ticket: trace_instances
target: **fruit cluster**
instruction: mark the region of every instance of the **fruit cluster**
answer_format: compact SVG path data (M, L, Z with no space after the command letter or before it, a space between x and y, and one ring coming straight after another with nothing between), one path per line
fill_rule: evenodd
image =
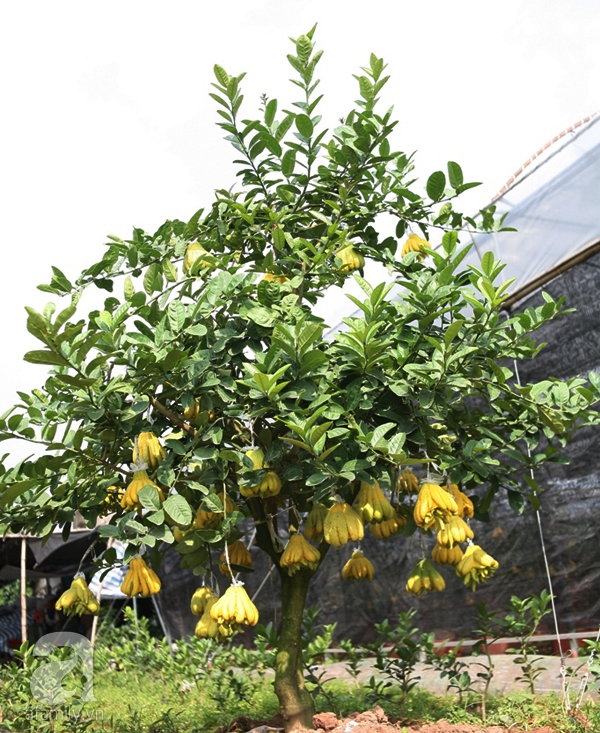
M258 622L259 616L258 611L245 590L242 584L234 583L227 590L222 597L218 597L207 587L198 588L192 597L191 604L192 613L201 616L195 628L195 635L200 638L212 638L218 641L225 641L241 628L250 625L254 626Z
M55 605L56 609L68 615L77 615L90 614L97 615L100 607L98 601L90 590L86 582L83 574L78 574L75 577L69 589L60 596Z
M280 558L280 564L291 574L303 567L315 569L320 562L320 552L306 540L323 541L339 549L350 542L361 542L366 524L377 539L388 539L407 525L412 503L412 513L415 525L424 532L434 531L437 540L430 557L436 563L454 566L457 573L471 587L488 578L499 565L496 561L471 542L475 535L465 519L473 518L474 504L455 483L443 486L428 480L421 484L411 469L406 469L398 474L391 501L387 497L376 480L362 482L352 506L338 498L328 509L324 503L314 503L305 521L304 537L292 532L288 545ZM420 593L445 589L445 581L428 560L422 559L413 570L406 587L409 593ZM342 578L349 580L372 579L374 572L373 564L357 549L343 567ZM460 544L470 544L464 554Z
M254 486L239 485L240 494L246 498L257 497L266 498L276 496L281 490L282 484L278 474L273 471L268 471L260 483ZM252 461L254 470L260 470L267 467L264 463L264 453L258 449L253 449L246 452L247 457Z

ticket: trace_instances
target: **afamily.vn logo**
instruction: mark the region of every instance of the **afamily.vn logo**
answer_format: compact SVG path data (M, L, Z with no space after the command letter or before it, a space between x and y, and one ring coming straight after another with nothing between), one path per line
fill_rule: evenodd
M75 702L80 703L96 701L93 692L93 647L87 638L79 634L71 632L55 632L43 636L35 643L33 654L37 657L48 657L48 661L39 665L33 673L30 683L31 694L36 701L46 706L53 707Z

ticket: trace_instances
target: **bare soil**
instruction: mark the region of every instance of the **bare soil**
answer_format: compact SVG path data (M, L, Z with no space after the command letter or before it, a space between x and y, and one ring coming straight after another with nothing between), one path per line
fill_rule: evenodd
M402 730L411 733L508 733L509 729L503 726L493 726L484 728L478 725L466 724L452 724L442 720L433 723L419 724L399 720L389 719L380 706L361 713L353 714L343 720L338 720L334 713L323 713L315 715L313 721L314 733L397 733ZM556 733L549 728L530 729L530 733ZM510 733L520 733L522 732L511 726Z
M417 724L387 717L383 709L377 706L370 710L360 713L355 713L343 719L338 719L334 713L327 712L316 714L313 719L313 729L306 733L401 733L469 733L525 733L516 727L494 726L484 727L467 723L452 724L443 720L432 723ZM237 718L228 726L219 728L215 733L272 733L283 730L283 723L280 716L271 719L259 721L244 717ZM526 733L558 733L549 727L530 729Z

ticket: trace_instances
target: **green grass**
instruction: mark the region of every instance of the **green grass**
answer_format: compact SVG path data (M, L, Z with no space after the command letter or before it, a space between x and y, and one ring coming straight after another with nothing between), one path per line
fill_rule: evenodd
M242 690L239 684L231 686L231 678L219 670L215 670L215 680L200 684L182 677L167 679L161 676L153 676L128 672L109 672L96 676L94 690L97 701L93 707L103 712L106 729L111 730L109 722L113 721L114 730L120 730L118 722L136 717L140 720L140 731L168 713L176 722L176 731L211 731L239 716L258 717L271 717L277 713L277 700L270 683L259 679L246 685L242 675L236 675L236 680L242 679Z

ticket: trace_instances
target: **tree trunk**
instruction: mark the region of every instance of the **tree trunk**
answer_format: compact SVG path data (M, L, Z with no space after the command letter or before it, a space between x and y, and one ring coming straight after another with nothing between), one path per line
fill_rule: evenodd
M314 703L311 695L305 686L303 673L301 632L302 618L309 582L314 572L307 570L301 570L290 577L285 571L281 571L282 596L282 624L276 658L275 681L275 691L279 701L279 709L283 717L286 733L312 728L312 723L314 712Z

